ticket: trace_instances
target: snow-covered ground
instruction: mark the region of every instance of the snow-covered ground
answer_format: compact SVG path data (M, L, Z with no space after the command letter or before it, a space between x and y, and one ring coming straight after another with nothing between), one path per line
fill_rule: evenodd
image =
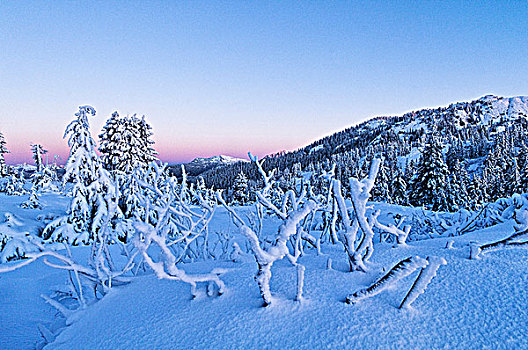
M394 247L390 244L376 242L368 273L349 272L345 253L339 245L322 244L322 256L309 249L299 261L306 266L303 301L295 301L297 275L296 268L285 259L274 264L271 285L273 300L272 306L263 308L259 290L254 278L257 266L249 254L236 263L228 260L207 261L178 265L188 272L208 272L219 266L228 270L222 277L226 285L226 294L208 298L203 285L197 298L192 301L188 285L177 281L159 280L149 273L143 274L124 287L115 288L101 300L77 314L72 324L66 327L62 318L40 298L41 294L49 295L67 285L67 273L50 268L40 261L12 272L0 274L0 349L21 349L34 348L41 338L38 326L42 325L58 335L54 342L47 345L47 349L142 349L146 348L179 349L203 348L224 349L269 348L502 348L526 348L528 344L525 333L528 328L528 314L525 309L528 299L525 287L528 283L527 250L511 249L487 253L479 260L469 260L469 243L473 241L484 243L503 238L514 232L512 222L506 223L453 238L440 238L409 242L408 246ZM344 303L347 295L373 283L400 260L414 255L444 257L448 264L441 267L424 294L419 297L408 310L398 310L399 305L415 279L418 272L398 282L394 287L375 296L352 305ZM29 223L39 214L38 210L21 210L17 205L27 198L2 196L0 213L13 212ZM230 231L243 248L244 238L238 235L223 209L218 209L209 231ZM51 195L41 201L57 211L64 210L66 201L57 196ZM73 248L73 255L81 261L88 253L88 247ZM447 241L454 241L452 249L446 249ZM327 267L329 257L333 262L331 271Z

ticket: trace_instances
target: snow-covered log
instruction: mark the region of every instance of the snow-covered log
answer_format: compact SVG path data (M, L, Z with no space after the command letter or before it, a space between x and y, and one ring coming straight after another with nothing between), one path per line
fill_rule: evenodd
M364 299L377 295L388 288L395 283L411 274L419 268L425 267L428 263L428 261L418 256L411 256L399 262L386 274L370 286L347 296L346 303L350 304L354 304Z
M474 244L470 245L470 259L479 259L481 253L498 250L506 248L515 248L524 246L528 244L528 229L523 231L517 232L508 237L498 241L482 245L478 245ZM518 241L522 239L524 241Z
M422 294L424 293L427 287L434 277L435 277L440 266L448 264L444 258L434 256L430 256L426 258L428 263L426 267L422 268L417 278L413 284L400 305L400 309L408 307Z

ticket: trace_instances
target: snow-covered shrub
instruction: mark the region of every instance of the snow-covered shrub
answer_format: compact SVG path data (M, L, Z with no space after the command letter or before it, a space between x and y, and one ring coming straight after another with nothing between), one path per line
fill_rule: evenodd
M55 171L49 167L46 166L40 171L33 174L32 173L31 180L33 183L32 191L45 192L59 192L59 186L57 185L58 179L57 175Z
M20 207L26 209L42 209L42 205L41 204L38 196L36 192L34 191L32 191L27 201L24 202L20 204Z
M219 192L217 198L230 214L234 224L239 228L240 232L249 242L252 251L257 263L258 271L255 278L264 302L264 307L272 304L272 297L270 287L270 282L272 275L271 268L275 262L286 257L297 269L297 295L296 299L301 300L304 282L304 267L298 263L298 259L302 253L302 239L306 239L306 235L301 224L302 220L317 209L317 203L311 199L305 200L305 191L298 197L293 190L287 191L283 197L281 209L272 203L270 197L270 191L273 186L272 178L273 172L266 174L259 159L249 154L250 159L256 166L264 181L264 188L256 193L257 200L257 211L259 218L263 211L258 208L263 207L282 221L270 247L266 246L260 241L256 231L231 207L225 201ZM289 239L293 239L293 253L288 246Z
M5 263L9 261L22 259L27 257L29 253L37 252L41 250L41 246L40 242L38 238L27 233L21 237L20 235L10 238L6 238L3 246L0 246L0 263Z
M134 236L133 243L146 263L160 279L167 279L181 281L190 285L192 296L196 296L197 283L213 283L217 287L219 295L224 292L225 287L219 276L223 273L223 270L216 269L207 274L188 274L176 265L187 259L193 260L201 257L205 258L209 256L208 226L216 208L210 206L202 197L193 190L177 183L174 178L166 177L166 165L162 166L152 163L145 179L136 179L143 190L140 199L140 203L145 209L144 215L137 214L134 226L139 233ZM183 199L183 195L189 194L196 197L201 205L193 208Z
M335 178L332 182L331 190L333 197L334 208L333 212L335 217L331 222L332 225L336 225L338 213L343 229L339 231L339 240L342 242L348 257L349 266L351 271L367 271L365 263L370 257L373 251L373 241L374 233L372 229L376 220L373 216L369 222L366 215L367 202L370 197L370 192L373 188L380 164L380 159L373 159L368 176L360 181L356 178L350 178L350 193L352 205L352 216L349 212L341 187L341 182ZM330 229L334 232L338 232L335 226Z
M8 195L13 196L20 196L26 194L27 192L24 186L25 186L25 181L23 177L22 172L19 176L13 175L9 176L7 180L3 184L1 191Z
M26 253L37 251L40 249L35 245L38 244L38 239L30 234L26 229L23 221L12 213L8 212L4 214L4 221L0 225L0 263L4 263L8 261L19 259L25 257Z

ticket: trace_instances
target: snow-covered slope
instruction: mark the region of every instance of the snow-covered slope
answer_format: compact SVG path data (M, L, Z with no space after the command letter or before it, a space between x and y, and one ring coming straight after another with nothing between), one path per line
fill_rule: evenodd
M405 157L405 160L414 160L420 157L419 149L430 134L434 133L441 137L445 150L462 147L471 148L471 142L483 142L473 147L460 162L470 161L484 155L474 155L476 146L484 154L493 142L495 136L515 125L526 131L528 123L528 96L502 97L488 95L473 101L453 103L446 107L428 108L414 111L397 116L382 116L373 118L321 139L297 150L267 158L266 165L269 169L276 168L280 171L287 169L291 171L294 164L299 163L305 167L335 162L335 158L361 158L368 154L381 154L386 156L390 153ZM216 188L223 188L224 182L219 180L228 177L241 170L248 174L250 170L249 165L240 169L230 166L210 170L203 173L207 184Z
M385 117L374 118L358 125L359 128L365 131L372 130L386 126L390 126L395 133L405 133L415 130L422 129L425 131L431 131L435 126L452 125L460 129L469 126L506 126L519 119L528 119L528 96L504 97L500 97L492 95L488 95L470 102L462 102L454 103L446 107L424 109L407 113L401 116Z
M212 165L214 166L221 165L230 164L238 162L248 162L248 160L224 155L218 155L220 156L215 156L207 158L199 158L201 157L196 158L186 165L206 166L210 166Z
M415 349L448 348L478 349L483 348L523 348L528 346L524 333L528 324L528 315L522 310L528 301L525 286L528 282L528 249L511 249L488 253L479 260L469 260L469 243L476 241L483 243L501 239L513 233L512 221L462 236L414 241L405 246L377 243L368 273L349 272L345 253L340 245L324 245L320 256L312 249L299 260L306 268L302 303L295 301L297 269L284 259L273 266L272 286L273 304L265 309L254 279L256 266L253 256L245 252L235 263L226 259L183 264L182 268L191 273L208 272L214 267L227 270L222 277L227 289L223 296L207 297L204 286L200 286L197 298L191 301L189 286L178 281L158 280L150 273L136 278L127 286L115 288L101 300L76 315L72 324L62 330L64 322L39 296L67 288L67 273L52 269L40 261L25 268L0 275L0 349L30 348L39 340L38 325L42 325L59 335L46 349L140 349L145 348L168 349L242 349L265 348L299 349L346 348L411 348ZM419 272L400 280L391 288L373 297L349 306L344 301L346 296L373 283L397 262L411 256L432 256L445 258L448 265L442 266L424 294L419 296L410 309L397 309ZM228 230L243 248L243 239L229 223L229 217L223 209L219 209L211 224L211 232L219 229ZM380 204L374 204L387 211L398 211L405 215L416 209ZM86 259L90 247L74 247L72 252L77 259ZM453 241L452 248L446 248L448 241ZM333 261L332 268L328 269L329 258Z
M188 286L183 283L156 279L152 276L140 277L128 286L116 289L99 302L85 310L73 324L65 329L47 349L113 348L199 349L203 348L226 349L272 348L293 349L352 348L411 348L415 349L448 348L478 349L483 348L525 348L528 344L524 333L528 325L528 315L522 310L528 301L524 286L528 283L527 250L518 249L491 253L481 260L468 260L468 243L473 240L487 241L502 238L512 231L511 226L507 224L453 239L453 249L445 249L447 239L413 242L407 247L377 246L373 261L373 273L366 274L345 272L346 264L342 250L326 250L324 255L309 254L301 260L306 267L305 300L301 303L294 301L296 269L285 261L275 265L272 283L275 301L271 307L262 308L257 286L254 282L255 263L249 259L242 263L223 262L214 264L230 270L223 276L228 289L225 295L210 299L204 293L191 301ZM425 294L421 295L410 310L399 310L398 306L410 287L413 277L404 279L391 289L354 305L343 303L345 295L371 283L383 273L381 269L403 258L415 255L443 256L449 263L440 269ZM38 300L37 293L42 293L42 288L5 294L19 285L27 285L26 279L34 275L48 276L49 269L40 264L25 270L3 275L0 281L3 310L18 310L23 312L0 312L0 342L3 348L16 348L19 340L17 326L41 322L46 325L47 306ZM195 272L211 270L211 263L203 262L184 266L186 270ZM326 270L328 257L334 259L333 270ZM18 304L30 300L32 304Z

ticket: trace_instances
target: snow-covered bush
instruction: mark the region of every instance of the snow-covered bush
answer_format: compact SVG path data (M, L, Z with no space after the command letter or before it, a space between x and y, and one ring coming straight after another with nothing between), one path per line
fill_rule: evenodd
M32 191L27 201L21 203L20 207L26 209L42 209L42 205L41 204L38 196L36 192L34 191Z
M330 222L331 227L330 231L339 233L338 237L344 247L348 257L349 266L351 271L367 271L366 263L372 254L373 250L373 241L374 233L373 228L376 223L379 229L388 230L388 233L396 234L399 238L399 242L404 243L408 232L406 233L395 226L388 227L377 223L377 219L378 213L367 218L367 202L371 195L370 193L375 183L375 181L381 161L373 158L368 176L361 180L353 177L349 178L350 196L350 200L352 204L351 213L349 211L341 187L341 182L335 178L332 182L331 191L333 198L333 208L332 212L334 217ZM335 226L337 222L337 216L338 214L343 229L339 230Z
M19 176L13 175L9 176L7 180L8 181L3 182L1 192L3 192L8 195L13 196L20 196L26 194L27 192L25 188L25 181L22 174L21 172Z
M272 304L272 297L270 287L270 282L272 275L271 268L275 262L286 257L297 269L297 299L301 300L304 282L304 267L298 263L298 259L302 253L302 239L306 239L306 235L301 224L302 220L317 209L317 203L311 199L305 200L305 191L298 197L292 189L284 195L280 209L270 201L270 191L273 185L272 180L273 172L266 174L259 159L249 154L250 159L256 166L264 181L264 188L256 192L257 202L257 212L260 219L263 211L259 208L264 207L282 221L270 247L261 242L255 229L248 223L231 207L225 201L219 192L217 198L230 214L234 224L239 228L241 234L248 240L258 266L258 271L255 278L264 302L264 307ZM293 238L293 252L288 246L289 240Z
M181 281L190 285L193 297L196 296L197 283L203 282L216 285L219 295L224 292L225 287L220 277L224 270L217 269L205 274L188 274L176 265L186 260L192 261L196 259L209 257L209 223L215 213L215 208L211 206L195 191L177 183L174 178L166 176L166 165L160 166L156 163L152 163L145 179L135 178L143 190L139 198L141 204L145 209L144 214L137 213L134 226L139 233L134 236L133 243L146 263L160 279L167 279ZM199 207L192 207L185 201L183 196L189 194L201 203Z
M43 192L59 192L58 179L56 172L51 168L47 166L44 166L41 171L35 173L31 175L31 181L33 182L33 186L32 191Z

